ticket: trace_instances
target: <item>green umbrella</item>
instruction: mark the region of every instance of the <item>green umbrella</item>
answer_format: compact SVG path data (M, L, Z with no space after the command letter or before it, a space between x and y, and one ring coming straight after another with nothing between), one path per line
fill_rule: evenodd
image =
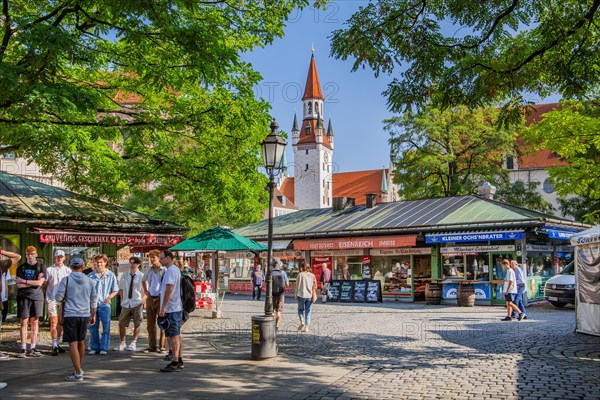
M236 251L251 250L262 251L267 250L267 247L253 240L233 232L227 229L218 226L213 228L209 229L170 248L170 250L177 251Z

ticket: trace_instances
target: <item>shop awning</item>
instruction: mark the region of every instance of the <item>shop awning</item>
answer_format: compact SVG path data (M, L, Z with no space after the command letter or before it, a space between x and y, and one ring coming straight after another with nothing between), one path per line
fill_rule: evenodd
M467 242L501 241L510 241L522 239L524 236L524 230L510 230L508 231L493 231L479 232L475 231L469 232L451 232L440 234L435 234L425 235L426 243L429 244L450 243Z
M272 243L272 247L274 251L282 250L286 250L290 244L291 240L274 240ZM265 246L268 246L268 242L264 241L259 241L257 242Z
M555 229L542 229L542 232L546 232L547 233L549 238L553 239L564 240L569 240L571 236L572 236L578 232L572 231L563 230Z
M34 232L40 234L40 243L67 244L109 244L139 246L154 246L170 247L180 242L184 239L181 235L171 234L141 233L103 232L92 232L50 229L34 228Z

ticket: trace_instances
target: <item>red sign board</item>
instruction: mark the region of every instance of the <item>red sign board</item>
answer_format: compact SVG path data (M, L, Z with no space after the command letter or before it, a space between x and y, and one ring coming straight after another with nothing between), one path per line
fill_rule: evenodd
M313 274L316 276L318 289L320 290L322 285L321 286L320 278L322 270L323 264L324 262L327 268L331 270L333 269L333 257L327 256L318 256L312 258L312 264Z
M149 246L153 245L160 246L173 246L184 239L179 235L143 234L101 233L71 232L63 231L54 231L50 232L44 232L40 233L40 243L68 244L112 244L121 245L144 246Z
M294 250L332 250L345 249L386 248L409 247L416 245L416 235L405 235L403 236L377 236L371 237L349 238L320 239L310 240L298 240L294 241Z

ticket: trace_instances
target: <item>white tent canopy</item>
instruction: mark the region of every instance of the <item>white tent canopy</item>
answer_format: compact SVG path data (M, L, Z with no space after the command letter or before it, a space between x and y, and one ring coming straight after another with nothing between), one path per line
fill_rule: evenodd
M600 224L570 237L571 245L575 246L575 259L576 267L575 271L576 283L576 331L579 332L600 336Z

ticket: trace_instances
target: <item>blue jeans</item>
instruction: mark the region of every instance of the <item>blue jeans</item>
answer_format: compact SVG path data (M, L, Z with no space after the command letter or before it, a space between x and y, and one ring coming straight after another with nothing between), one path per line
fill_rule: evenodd
M312 298L304 298L298 297L298 315L305 325L310 325L311 319L311 314Z
M516 294L514 303L519 309L523 314L526 314L525 306L523 300L525 286L519 286L518 284L517 289L517 294ZM513 310L513 315L517 314Z
M94 325L89 326L90 336L90 349L94 351L109 351L110 343L110 319L111 309L110 304L104 304L102 303L97 305L96 318ZM100 325L102 323L102 331L101 338L99 333Z

